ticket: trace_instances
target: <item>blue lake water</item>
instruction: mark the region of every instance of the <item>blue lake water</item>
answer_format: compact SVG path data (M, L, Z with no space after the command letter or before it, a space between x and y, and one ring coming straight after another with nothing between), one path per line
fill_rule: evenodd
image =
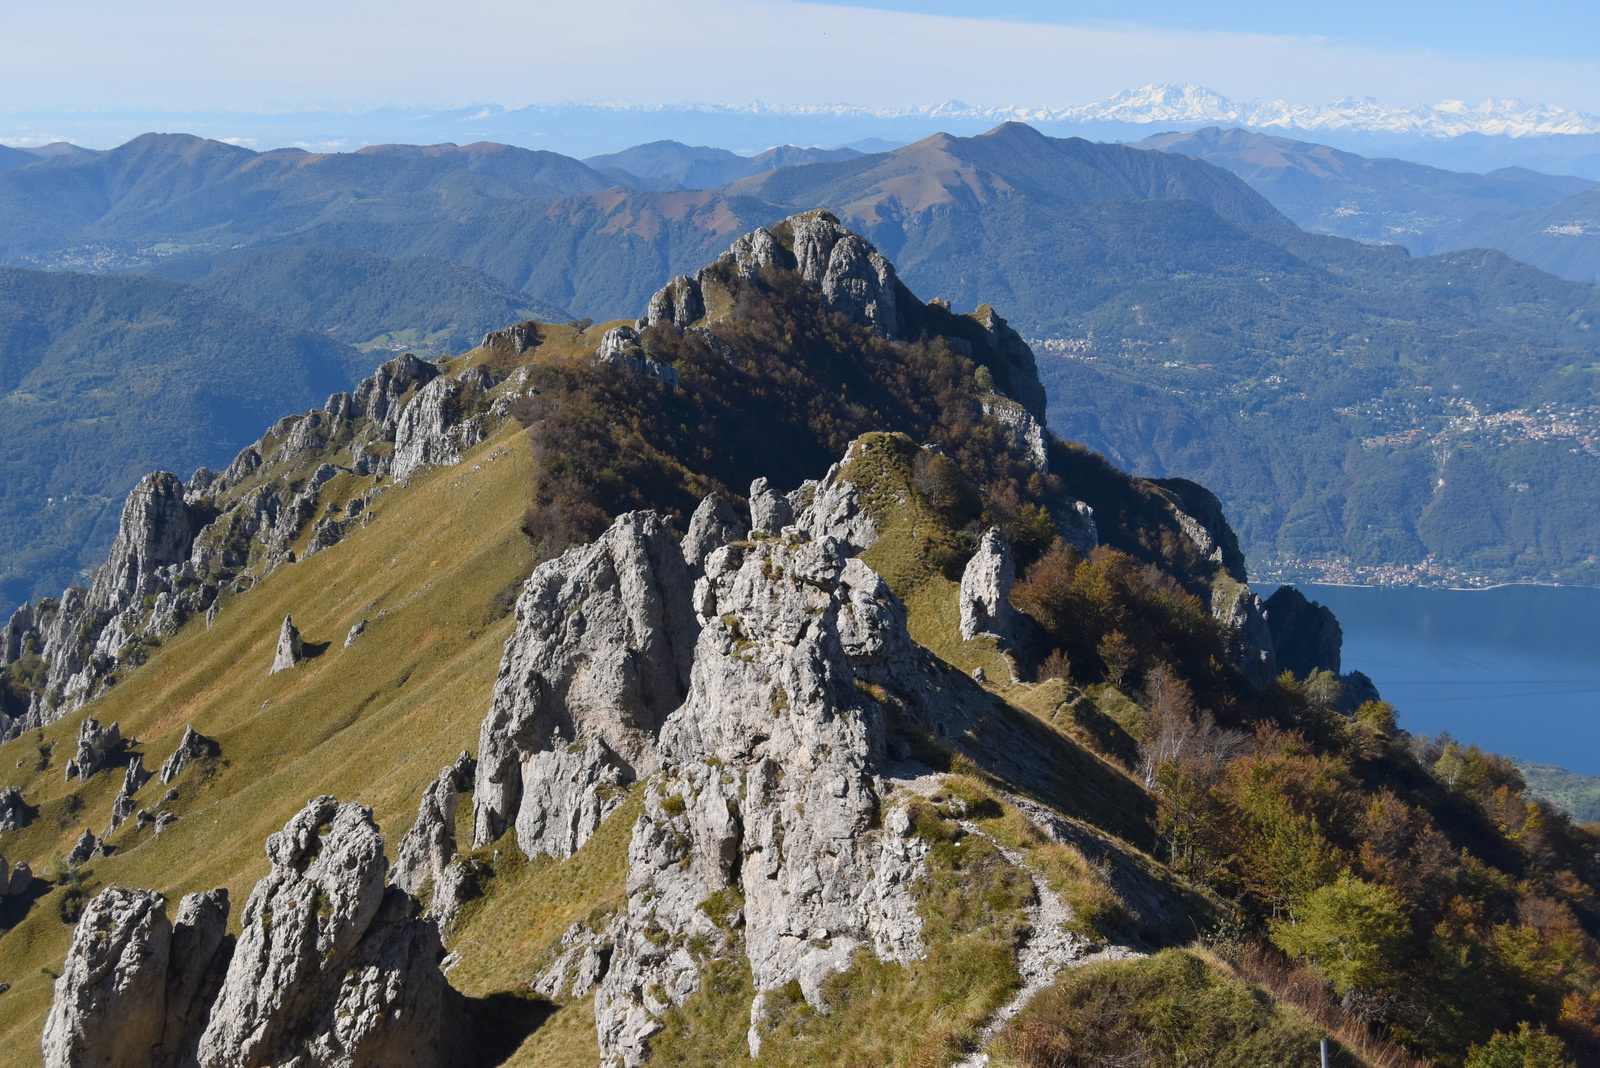
M1364 671L1398 711L1402 728L1434 735L1447 730L1456 738L1502 754L1558 765L1586 775L1600 775L1600 589L1510 586L1487 590L1456 590L1302 585L1305 595L1332 608L1344 632L1343 669Z

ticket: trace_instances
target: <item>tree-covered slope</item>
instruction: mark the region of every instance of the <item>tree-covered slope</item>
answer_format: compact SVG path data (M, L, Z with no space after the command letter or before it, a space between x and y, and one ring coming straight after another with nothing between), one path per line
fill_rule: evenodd
M437 258L419 257L391 260L358 250L292 246L260 252L245 251L177 257L155 264L153 273L197 286L232 303L299 328L323 333L364 350L408 350L429 354L460 352L476 346L487 331L530 318L559 322L568 316L564 309L530 300L505 284L477 270Z
M375 360L329 337L294 330L196 289L163 280L130 276L97 276L0 268L0 552L0 598L7 604L59 591L71 578L97 563L114 537L122 499L141 474L155 466L184 470L226 463L263 425L288 408L307 406L351 385Z
M297 239L309 231L333 226L359 235L395 227L410 229L482 215L505 205L603 189L612 183L578 161L560 155L495 144L420 146L373 146L346 154L317 154L289 148L263 153L190 136L147 134L105 153L62 156L40 165L0 173L0 259L15 264L128 267L184 250L225 250L244 244ZM345 247L368 247L357 239Z

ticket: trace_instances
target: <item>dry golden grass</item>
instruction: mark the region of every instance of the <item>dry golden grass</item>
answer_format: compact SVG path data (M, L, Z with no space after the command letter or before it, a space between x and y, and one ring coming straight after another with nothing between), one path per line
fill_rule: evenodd
M168 756L186 724L222 743L222 757L209 780L195 767L180 776L179 820L158 839L129 822L109 839L117 852L86 867L93 888L113 883L158 888L173 901L182 893L221 885L231 890L236 916L253 885L267 870L263 841L310 798L325 793L371 806L392 847L409 826L422 788L463 748L474 749L512 618L488 619L496 594L523 578L531 567L531 551L516 526L526 499L531 461L514 423L472 452L462 465L428 472L374 499L371 521L333 548L279 571L224 605L210 631L199 618L152 652L149 662L84 709L0 748L0 766L40 812L33 826L5 837L4 854L41 872L88 827L103 832L122 769L100 773L80 789L61 775L84 715L119 723L152 769ZM51 996L51 971L59 970L72 931L57 915L55 889L0 939L0 980L12 984L0 1001L0 1064L37 1064L37 1039ZM280 623L291 612L307 642L328 647L293 671L268 676ZM153 810L165 789L153 780L136 799ZM363 617L370 623L354 647L342 648L347 630ZM40 739L55 746L48 769L35 770Z

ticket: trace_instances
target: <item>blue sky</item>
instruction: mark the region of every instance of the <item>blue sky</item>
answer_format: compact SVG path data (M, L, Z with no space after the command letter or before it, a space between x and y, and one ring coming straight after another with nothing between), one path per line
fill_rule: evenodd
M897 108L957 99L979 105L1057 107L1086 103L1150 83L1197 83L1236 99L1318 104L1348 97L1372 97L1396 106L1511 98L1600 113L1600 3L1322 3L1045 3L1040 0L999 0L982 6L943 0L877 0L867 5L815 0L595 0L580 4L529 0L208 0L60 0L53 4L0 0L0 142L25 143L60 135L103 141L144 129L195 126L194 115L239 116L237 135L250 140L252 114L323 116L306 128L334 129L325 117L383 107L419 109L568 102L842 104Z
M955 0L884 0L864 3L834 5L965 17L980 12L989 19L1064 25L1106 23L1198 31L1216 31L1330 38L1378 48L1419 48L1450 52L1592 62L1600 40L1600 2L1509 3L1472 0L1452 3L1349 0L1337 4L1250 0L1222 3L1204 3L1154 0L1133 4L1103 0L1058 3L1045 0L999 0L981 5Z

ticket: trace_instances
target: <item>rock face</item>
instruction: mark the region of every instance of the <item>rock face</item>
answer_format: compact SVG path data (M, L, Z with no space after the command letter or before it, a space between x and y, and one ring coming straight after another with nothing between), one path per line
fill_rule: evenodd
M814 540L833 539L846 554L857 554L871 546L877 537L876 522L864 507L857 484L846 476L847 469L863 452L866 445L859 439L850 444L842 460L831 467L822 480L805 482L788 500L794 512L792 523L802 529Z
M1219 577L1213 584L1211 609L1213 617L1227 629L1231 636L1228 651L1230 661L1258 686L1268 685L1280 672L1273 637L1262 599L1247 585Z
M981 636L993 637L1004 644L1014 641L1014 611L1009 601L1009 595L1015 580L1015 568L1009 543L997 528L991 528L984 534L977 551L964 569L960 590L960 637L968 640Z
M691 578L697 579L703 572L705 560L715 549L743 537L746 529L732 505L718 494L712 493L704 497L692 515L681 548Z
M157 892L110 886L95 897L79 920L41 1040L46 1068L85 1068L92 1065L116 1065L125 1068L177 1068L192 1063L194 1043L231 952L232 940L225 934L229 900L226 890L189 894L180 903L175 924L168 921L165 898Z
M493 384L486 369L475 367L465 372L458 378L446 376L436 377L421 389L400 414L395 430L392 472L395 480L405 480L419 470L434 466L448 466L461 463L462 455L484 439L487 428L487 415L473 415L469 395L486 389Z
M1342 645L1342 629L1332 611L1319 603L1309 601L1297 588L1283 585L1265 601L1266 616L1279 668L1289 670L1302 679L1317 669L1340 673Z
M647 325L656 325L664 322L680 328L685 328L705 315L705 306L700 285L693 278L681 275L672 279L650 299L645 317Z
M201 1068L247 1065L341 1066L446 1065L452 1060L462 1006L437 967L442 953L433 923L412 918L415 900L397 887L385 891L383 842L368 810L323 796L311 802L266 844L273 870L254 888L242 914L242 931L197 1048Z
M115 1068L144 1068L154 1063L153 1053L163 1041L166 1012L166 984L172 937L164 896L156 892L110 886L96 896L81 915L62 973L55 983L54 998L41 1039L45 1068L78 1068L91 1065Z
M477 762L464 750L454 763L441 769L439 777L427 787L420 802L416 821L401 841L396 861L389 875L391 884L413 895L419 894L430 879L435 881L456 854L455 823L462 792L471 788Z
M1029 464L1041 473L1048 473L1048 454L1044 424L1021 405L1004 398L991 397L980 400L979 406L983 414L994 419L1007 434L1013 451L1026 459Z
M825 211L811 211L784 221L792 233L794 257L798 271L807 282L818 287L828 308L863 323L884 336L893 337L898 333L897 307L899 284L893 265L864 239L848 230L831 214Z
M292 669L304 658L303 648L300 633L293 624L291 615L286 615L281 626L273 663L269 671L269 675Z
M794 522L794 510L788 498L770 487L765 477L754 480L749 491L752 531L758 531L775 535Z
M1221 503L1215 495L1200 485L1185 479L1155 479L1152 483L1164 491L1182 530L1203 557L1218 565L1237 583L1247 582L1244 556L1238 545L1237 538L1227 522Z
M891 695L933 685L904 630L904 611L876 574L828 540L812 541L797 533L714 551L697 591L702 624L689 696L660 732L664 771L650 780L631 844L627 910L619 920L612 961L595 1000L603 1063L639 1065L662 1014L697 988L699 970L689 940L727 953L742 919L743 945L760 991L797 979L807 998L819 1004L822 979L848 965L857 947L869 946L883 959L905 960L921 952L920 927L907 886L921 859L894 830L873 830L878 803L872 778L885 744L884 708L856 683L871 683ZM744 890L742 907L715 895L736 884Z
M513 823L523 852L565 857L578 848L622 798L616 786L653 771L658 764L655 741L660 725L686 693L697 625L690 604L692 589L682 552L665 524L652 512L620 515L598 540L539 566L527 581L516 605L517 630L505 647L491 710L481 729L474 801L475 844L492 841Z
M174 751L163 764L158 774L162 784L167 785L173 782L181 771L191 763L220 754L221 748L215 741L195 732L192 725L186 725L185 731Z
M0 832L19 830L31 823L36 811L26 803L19 788L12 786L7 786L0 790Z

